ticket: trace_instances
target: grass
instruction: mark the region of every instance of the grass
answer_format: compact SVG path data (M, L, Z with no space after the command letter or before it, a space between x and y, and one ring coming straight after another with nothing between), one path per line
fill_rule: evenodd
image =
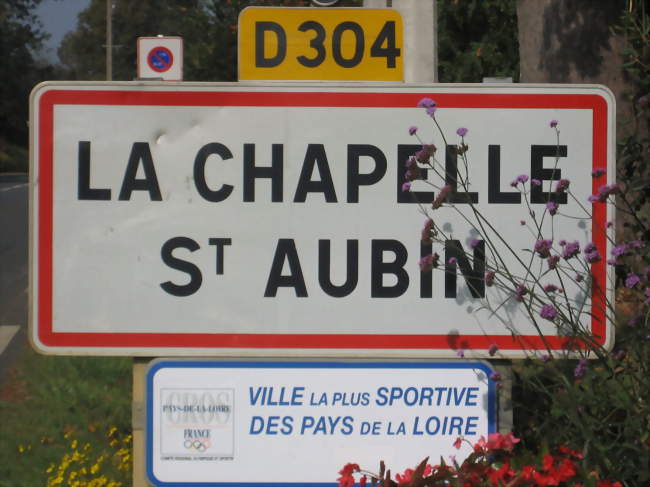
M72 357L42 356L27 348L9 373L8 379L0 389L0 487L29 486L71 485L85 486L111 484L98 481L107 468L101 472L95 467L95 483L79 482L82 473L91 476L90 470L97 464L107 465L115 455L124 460L126 442L130 441L132 361L128 358ZM111 474L121 475L124 486L130 483L130 471L122 470ZM56 482L57 475L62 477L62 471L66 477Z

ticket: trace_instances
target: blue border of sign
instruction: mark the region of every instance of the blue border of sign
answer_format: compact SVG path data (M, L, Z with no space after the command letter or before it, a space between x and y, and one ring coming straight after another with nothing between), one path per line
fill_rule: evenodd
M364 369L383 368L406 369L479 369L485 372L488 382L488 433L496 433L496 382L490 378L494 370L487 363L480 361L455 361L451 362L441 361L406 362L378 361L343 361L339 360L327 361L290 361L284 360L272 361L266 360L262 361L250 360L243 361L238 359L214 361L210 360L200 360L156 359L149 367L146 374L146 419L145 442L146 476L149 482L156 487L278 487L282 486L297 487L337 487L337 482L308 483L302 482L267 482L263 483L249 482L166 482L157 480L153 473L153 382L155 374L161 369L166 368L278 368L294 369L298 368L309 369Z

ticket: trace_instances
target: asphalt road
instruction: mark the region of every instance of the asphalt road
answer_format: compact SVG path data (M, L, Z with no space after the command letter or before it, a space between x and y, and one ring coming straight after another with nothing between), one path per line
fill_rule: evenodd
M4 379L7 371L26 343L28 292L28 175L0 174L0 384Z

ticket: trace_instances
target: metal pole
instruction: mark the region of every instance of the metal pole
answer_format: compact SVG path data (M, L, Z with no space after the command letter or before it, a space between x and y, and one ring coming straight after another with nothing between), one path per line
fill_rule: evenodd
M106 81L112 81L112 16L112 0L106 0Z

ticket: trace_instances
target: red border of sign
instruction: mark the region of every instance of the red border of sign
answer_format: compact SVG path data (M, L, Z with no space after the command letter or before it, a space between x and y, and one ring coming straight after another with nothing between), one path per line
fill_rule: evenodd
M37 331L40 342L49 347L177 348L266 349L333 349L438 350L471 349L484 350L494 343L503 351L580 348L584 345L571 343L567 338L556 336L542 338L536 335L512 336L461 335L451 338L446 335L355 334L292 334L120 333L54 332L52 318L53 264L52 257L53 231L53 118L55 105L188 106L276 106L299 107L379 107L412 108L423 96L434 97L441 108L497 108L582 109L593 110L593 168L607 169L608 151L608 105L604 97L596 94L560 94L538 93L515 94L475 93L439 93L435 91L398 93L374 92L339 92L195 91L189 92L177 91L83 90L51 89L40 96L38 127L39 140L38 165L38 300ZM606 262L602 260L592 265L593 282L591 330L601 345L606 343ZM593 207L592 232L594 242L599 249L606 249L606 205L596 203ZM597 192L598 183L594 180L592 191Z

